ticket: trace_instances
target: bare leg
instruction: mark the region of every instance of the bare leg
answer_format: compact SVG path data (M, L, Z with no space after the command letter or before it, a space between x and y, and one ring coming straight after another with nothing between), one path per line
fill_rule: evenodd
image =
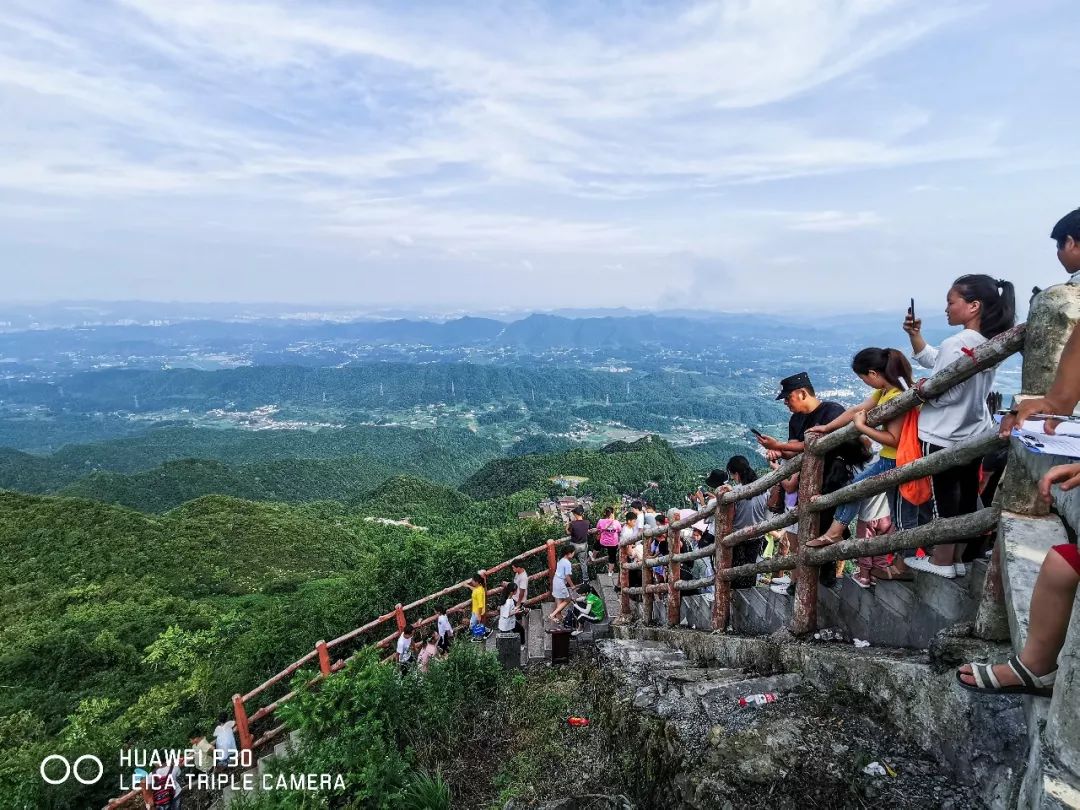
M1020 656L1021 661L1036 675L1044 675L1056 669L1058 656L1064 643L1072 612L1080 575L1057 551L1051 549L1043 563L1032 594L1028 637ZM996 665L993 670L1001 685L1015 685L1021 683L1007 665ZM965 683L975 684L969 665L963 665L959 671Z
M948 566L953 565L956 544L940 544L933 547L931 554L931 560L935 565Z

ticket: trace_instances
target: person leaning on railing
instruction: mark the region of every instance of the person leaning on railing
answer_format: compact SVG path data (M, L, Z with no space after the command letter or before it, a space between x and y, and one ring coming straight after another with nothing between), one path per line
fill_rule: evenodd
M909 311L903 326L910 339L914 360L930 370L931 377L992 338L1012 327L1016 321L1013 284L986 275L975 274L958 277L949 290L946 299L946 316L950 325L963 327L962 331L946 339L939 348L928 345L921 333L921 321ZM993 431L995 427L986 405L986 399L992 388L996 369L988 368L923 403L919 416L919 435L924 456L940 451L967 439ZM934 517L949 518L971 513L978 509L978 493L981 458L932 475ZM928 558L906 557L906 566L951 579L967 572L961 559L963 544L946 543L935 546ZM922 388L920 379L915 391Z
M733 518L732 532L763 522L767 518L769 492L766 490L753 497L741 499L735 502ZM725 467L732 481L739 486L747 485L757 480L757 474L746 457L741 455L736 455L729 459ZM755 563L764 548L764 537L760 536L739 544L732 549L732 567ZM737 589L752 588L756 583L755 575L734 578L731 582L731 587Z
M781 390L776 399L782 400L791 413L788 428L788 440L783 442L769 436L758 435L758 442L766 449L769 460L794 457L805 449L805 436L808 429L831 422L845 411L839 403L819 400L809 376L805 371L781 380ZM847 441L823 455L822 494L829 494L850 483L854 469L869 460L870 455L863 444L857 441ZM819 582L826 586L834 585L836 580L836 566L831 562L819 568ZM823 525L831 524L835 507L821 511L820 520Z
M853 484L895 468L904 416L899 416L878 428L870 427L865 420L868 411L891 400L913 385L911 365L899 350L868 347L856 353L851 362L852 370L873 392L866 400L850 408L827 424L807 429L807 433L828 434L852 422L861 434L882 445L877 459L854 476ZM865 501L858 500L837 507L832 523L821 536L808 542L807 547L820 548L841 541L845 530L855 518L860 516ZM871 588L876 579L911 579L912 575L886 564L884 557L864 557L859 559L858 572L851 578L861 588ZM872 532L884 534L903 524L901 518L902 505L897 488L888 491L888 515L860 522L861 537L870 537Z

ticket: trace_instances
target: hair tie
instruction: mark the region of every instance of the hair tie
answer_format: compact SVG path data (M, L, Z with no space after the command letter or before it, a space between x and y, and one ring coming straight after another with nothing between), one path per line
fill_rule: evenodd
M997 281L996 279L996 283L999 288L1003 288L1006 283L1004 280L998 279Z

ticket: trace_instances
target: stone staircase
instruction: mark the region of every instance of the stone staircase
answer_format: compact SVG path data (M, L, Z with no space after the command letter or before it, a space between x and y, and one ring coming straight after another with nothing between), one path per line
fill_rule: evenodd
M966 576L951 580L917 571L913 582L880 582L869 590L860 588L848 578L839 578L833 587L819 586L818 627L840 627L853 637L869 641L873 646L925 649L939 632L958 623L972 621L977 612L988 563L980 560L968 565ZM767 636L791 624L794 597L773 592L765 585L732 591L731 631L740 635ZM712 596L683 596L682 613L683 624L694 629L711 629ZM666 625L666 601L658 596L654 603L654 624Z

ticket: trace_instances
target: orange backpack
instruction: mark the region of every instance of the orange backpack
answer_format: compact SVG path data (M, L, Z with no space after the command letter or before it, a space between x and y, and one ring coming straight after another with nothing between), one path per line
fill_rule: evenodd
M905 414L897 450L896 462L898 467L912 462L922 457L922 453L918 435L918 408L914 408ZM912 505L921 505L927 502L932 496L931 481L929 477L923 477L904 483L899 486L900 495Z

